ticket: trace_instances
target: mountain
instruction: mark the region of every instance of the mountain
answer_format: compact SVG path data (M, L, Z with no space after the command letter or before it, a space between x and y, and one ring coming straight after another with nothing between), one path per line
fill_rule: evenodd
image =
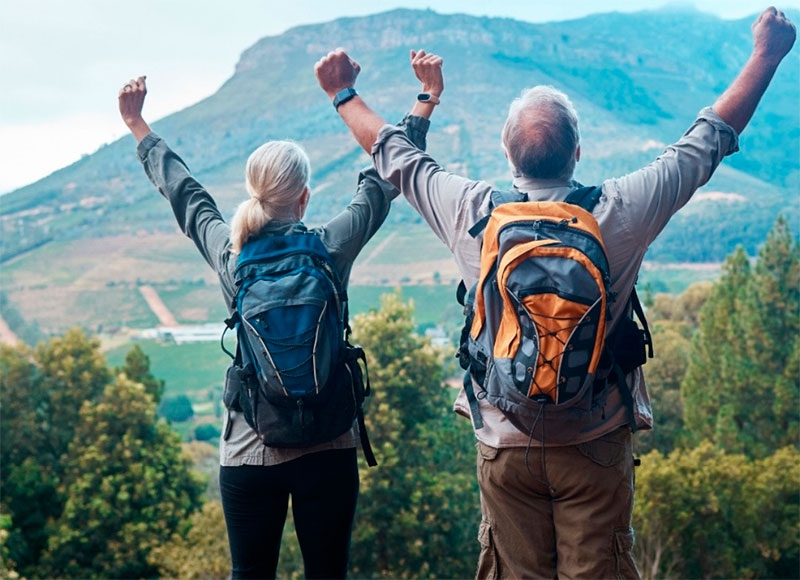
M566 22L534 24L510 20L401 9L368 16L294 28L278 36L264 38L243 53L232 76L213 96L151 125L183 157L229 215L244 196L243 169L248 154L265 140L289 137L303 144L312 158L314 194L307 222L320 222L344 204L353 191L357 171L368 162L315 82L313 64L331 49L342 45L363 66L357 87L372 107L390 120L398 120L411 105L419 86L408 63L408 50L423 48L443 55L446 89L433 120L428 149L447 168L506 187L511 181L498 140L509 102L525 87L545 83L561 88L571 96L581 117L583 157L575 177L587 184L632 171L653 159L688 127L699 109L712 103L733 79L751 50L750 18L728 22L699 12L670 10L601 14ZM81 284L110 293L125 284L209 279L190 245L170 242L176 229L168 206L153 189L136 159L133 138L126 137L35 183L1 197L4 308L16 308L26 319L34 309L31 296L44 287L52 291L37 298L58 301L56 290L77 292ZM721 261L739 243L753 254L781 211L797 224L800 183L800 68L797 48L787 57L740 142L741 152L726 160L713 179L676 218L652 248L649 258L658 261ZM400 202L389 217L388 233L419 222L414 212ZM425 252L441 252L423 232L420 243ZM130 262L103 253L119 247ZM158 86L151 86L148 100L158 100ZM113 262L110 274L97 263Z

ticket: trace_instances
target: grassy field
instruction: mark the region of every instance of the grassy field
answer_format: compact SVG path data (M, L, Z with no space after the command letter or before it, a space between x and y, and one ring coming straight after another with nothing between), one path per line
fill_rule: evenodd
M154 340L135 341L151 359L151 372L166 383L166 392L171 396L182 394L199 403L208 400L210 391L221 388L225 369L230 359L221 349L218 342L202 342L183 344L170 344L158 342ZM125 356L132 346L133 341L105 352L109 364L116 367L123 365Z
M61 334L71 327L79 326L93 332L117 328L145 328L158 323L138 290L142 284L151 285L179 322L185 324L222 320L227 314L215 275L200 257L190 240L176 233L143 233L135 235L130 234L47 245L3 264L0 288L10 307L24 320L39 327L44 334ZM458 310L452 297L459 275L450 253L425 224L387 224L362 251L353 269L350 280L352 312L357 313L379 306L378 295L400 286L406 296L414 299L420 324L445 324ZM651 268L646 265L642 272L640 287L648 286L652 292L680 293L693 281L712 279L718 275L718 269L692 266Z

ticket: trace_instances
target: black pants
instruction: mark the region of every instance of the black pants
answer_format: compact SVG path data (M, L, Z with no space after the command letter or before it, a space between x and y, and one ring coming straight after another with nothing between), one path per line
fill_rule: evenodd
M346 578L350 541L359 487L356 449L319 451L276 466L241 466L220 468L220 487L231 553L233 579L275 578L283 529L290 495L297 536L303 557L306 578Z

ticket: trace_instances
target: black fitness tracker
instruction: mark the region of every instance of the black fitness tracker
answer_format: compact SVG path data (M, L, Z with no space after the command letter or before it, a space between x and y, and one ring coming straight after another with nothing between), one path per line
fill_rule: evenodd
M333 103L334 107L337 111L340 106L348 101L358 94L354 88L350 87L351 88L346 88L340 91L334 96Z
M430 103L434 105L438 105L440 103L440 99L432 94L423 92L417 95L417 101L425 103Z

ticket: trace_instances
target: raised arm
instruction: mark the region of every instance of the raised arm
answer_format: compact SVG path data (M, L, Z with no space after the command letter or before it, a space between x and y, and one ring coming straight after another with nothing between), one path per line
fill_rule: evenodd
M348 277L355 257L383 223L389 212L392 201L400 194L399 190L380 178L374 166L371 165L360 172L357 191L353 199L346 209L329 221L323 229L323 235L333 249L331 253L338 266L343 279ZM414 103L410 112L396 125L403 130L411 143L419 150L425 150L429 120L437 104L443 88L441 77L438 83L435 75L429 75L428 68L437 66L441 67L441 58L435 55L426 55L422 50L418 53L411 51L412 63L416 62L415 72L422 83L422 92L424 97L414 92ZM352 233L348 235L335 237L335 232L345 230ZM348 104L344 103L340 109Z
M354 88L357 77L361 69L360 65L342 49L338 48L319 60L315 65L315 72L320 86L332 100ZM442 70L442 58L437 55L427 53L423 50L417 51L410 52L412 66L417 77L422 84L420 95L427 95L423 100L417 100L410 114L429 119L444 89ZM350 97L336 108L359 144L367 153L371 153L371 149L377 138L378 130L387 123L382 117L370 109L359 95Z
M143 105L147 91L145 77L142 76L125 84L120 91L118 98L121 117L138 142L137 154L150 181L170 203L177 222L182 231L193 241L204 258L218 274L228 268L230 231L213 199L200 183L195 180L186 164L157 134L152 132L142 115Z
M780 11L772 7L768 7L751 26L754 44L751 55L736 78L725 92L721 95L713 106L714 111L738 133L742 132L749 122L761 98L769 85L778 66L791 49L795 41L796 31L794 24Z
M360 65L354 60L342 49L338 48L322 58L315 65L314 70L320 86L333 101L343 91L354 88L356 79L361 69ZM356 95L337 107L337 110L361 147L369 154L376 140L379 129L387 123L383 118L369 108L359 95Z
M121 88L118 98L120 113L124 122L134 136L137 142L140 142L152 131L142 116L142 113L145 97L147 93L146 82L146 76L141 76L136 79L132 79Z
M410 54L411 64L416 76L422 85L419 97L410 113L429 119L435 107L439 104L441 95L444 89L444 84L442 70L442 58L438 55L427 53L423 50L417 51L412 50Z

